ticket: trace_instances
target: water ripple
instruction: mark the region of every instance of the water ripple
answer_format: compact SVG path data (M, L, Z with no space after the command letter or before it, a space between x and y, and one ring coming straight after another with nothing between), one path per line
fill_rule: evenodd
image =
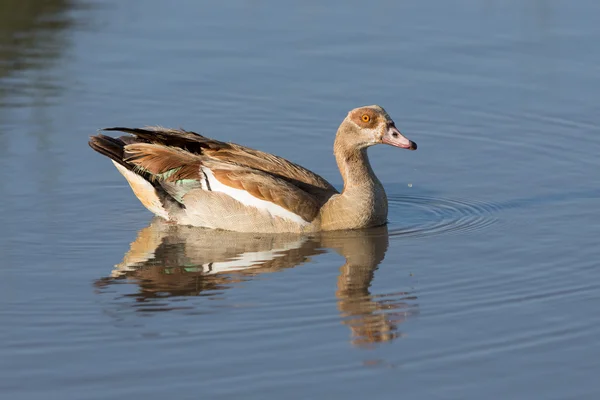
M390 218L390 236L402 236L419 237L443 234L469 232L486 228L498 222L498 218L494 216L501 208L499 204L471 200L438 198L419 196L389 196ZM406 225L406 220L402 220L402 227L392 228L395 224L394 215L410 216L409 222L417 219L415 223Z

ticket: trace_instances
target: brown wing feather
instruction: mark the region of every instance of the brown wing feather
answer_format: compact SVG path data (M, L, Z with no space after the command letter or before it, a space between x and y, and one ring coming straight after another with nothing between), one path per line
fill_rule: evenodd
M216 179L223 184L233 188L245 190L253 196L259 199L271 202L302 217L306 221L312 221L317 215L319 211L320 205L319 201L312 195L291 184L276 178L264 172L238 169L231 170L225 169L212 169L211 171Z
M301 187L305 190L316 189L315 192L330 192L333 194L337 192L333 186L320 176L302 167L283 158L267 153L235 144L231 144L226 148L207 149L203 153L214 159L229 163L246 166L250 168L263 171L286 180L291 183Z
M320 176L304 168L281 157L232 143L228 143L205 137L194 132L177 129L171 129L159 127L133 128L116 127L104 129L108 131L120 131L132 134L144 142L164 145L207 157L213 160L245 167L265 172L277 178L282 179L319 198L324 202L332 195L338 192L333 186Z
M201 162L198 156L184 150L177 148L145 143L137 143L124 146L124 161L132 164L152 174L153 179L160 179L169 182L174 182L184 179L190 179L201 180L200 169ZM170 174L164 175L170 172Z
M200 154L203 149L214 149L231 147L228 143L222 142L214 139L208 138L194 132L178 129L165 128L158 126L151 126L143 128L129 128L123 127L105 128L104 131L118 131L133 134L143 142L161 144L171 147L176 147L184 149L194 153Z

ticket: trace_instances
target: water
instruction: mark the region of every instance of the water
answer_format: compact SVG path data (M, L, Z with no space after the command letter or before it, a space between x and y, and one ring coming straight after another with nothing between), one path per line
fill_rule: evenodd
M593 1L435 1L424 4L336 2L289 5L263 1L217 3L141 1L4 1L0 6L0 250L0 394L7 399L233 398L366 398L599 398L599 375L600 238L600 119L597 108L600 90L599 5ZM420 146L416 153L386 147L370 149L373 166L390 196L390 225L380 229L305 237L209 233L184 227L171 227L151 218L110 163L87 147L87 138L100 127L159 125L186 128L281 155L312 169L338 186L341 182L331 151L334 131L349 109L374 102L385 107L402 131Z

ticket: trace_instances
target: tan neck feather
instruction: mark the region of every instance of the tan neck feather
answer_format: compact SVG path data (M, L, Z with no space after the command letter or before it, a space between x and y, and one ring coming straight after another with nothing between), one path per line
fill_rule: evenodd
M351 141L353 132L343 131L343 124L338 133L334 146L334 154L344 181L344 188L341 194L333 197L325 204L321 211L321 229L328 230L355 229L381 225L386 222L387 214L387 199L383 187L374 174L370 165L365 147Z
M359 147L352 143L348 143L346 134L338 131L334 145L334 153L338 167L342 175L344 186L342 194L357 191L355 190L372 192L375 186L381 186L380 182L375 175L368 158L366 147Z

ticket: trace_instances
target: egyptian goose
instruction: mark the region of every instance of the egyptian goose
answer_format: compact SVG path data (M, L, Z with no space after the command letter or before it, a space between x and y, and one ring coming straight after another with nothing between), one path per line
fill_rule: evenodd
M117 127L103 130L124 132L134 135L115 138L100 134L91 137L89 144L96 151L110 158L129 183L135 194L145 207L158 216L178 224L244 232L309 232L366 228L386 224L388 205L384 188L373 172L366 151L368 147L381 143L416 151L417 145L403 136L395 126L394 122L382 107L374 105L354 109L348 113L338 129L334 145L334 154L344 182L344 187L341 193L319 175L280 157L232 143L227 143L205 137L190 131L151 127L142 129Z

